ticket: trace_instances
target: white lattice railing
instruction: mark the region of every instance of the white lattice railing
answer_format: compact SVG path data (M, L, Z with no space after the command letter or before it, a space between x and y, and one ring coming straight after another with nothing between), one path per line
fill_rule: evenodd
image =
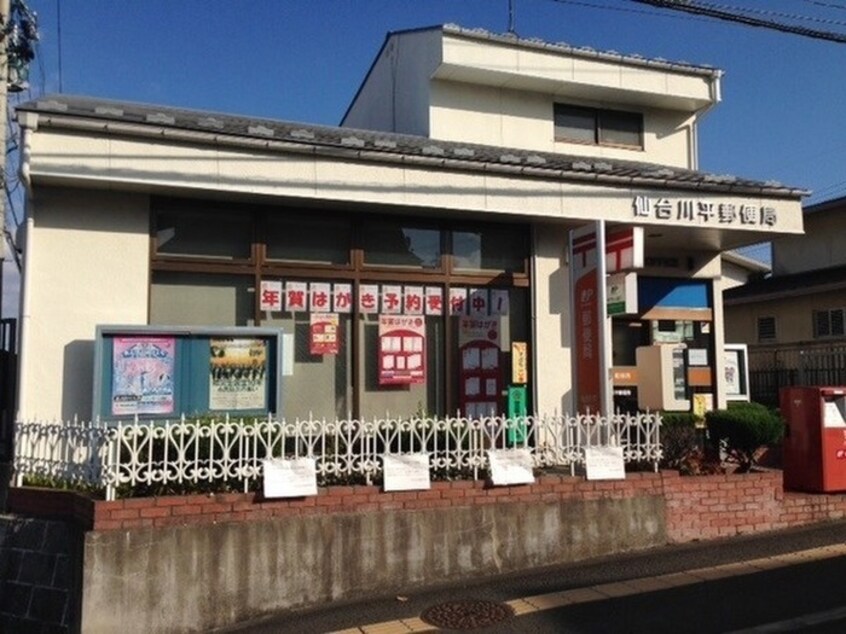
M535 467L569 465L571 470L583 463L586 447L622 446L624 461L651 464L656 470L661 456L659 414L614 415L607 417L593 415L528 417L517 421L499 417L481 419L451 418L439 419L315 420L235 419L201 420L93 422L16 422L14 472L18 485L27 477L68 483L77 486L105 487L108 499L114 499L118 488L161 485L223 484L246 489L262 475L262 461L267 458L315 457L319 481L325 484L356 477L370 483L382 473L382 455L428 452L433 473L454 477L478 478L486 471L488 449L529 448Z

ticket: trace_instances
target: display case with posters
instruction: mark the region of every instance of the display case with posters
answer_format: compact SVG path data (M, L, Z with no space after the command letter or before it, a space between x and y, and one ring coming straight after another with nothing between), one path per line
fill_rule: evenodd
M184 415L226 414L239 415L265 415L278 412L281 404L282 329L241 327L213 328L147 326L98 326L95 343L93 415L102 419L142 418L147 419L175 418Z

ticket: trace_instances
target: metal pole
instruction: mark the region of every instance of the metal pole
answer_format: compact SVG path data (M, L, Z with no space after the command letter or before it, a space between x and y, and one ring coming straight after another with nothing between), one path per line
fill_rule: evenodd
M6 170L6 132L8 80L8 56L7 52L8 36L7 28L10 17L10 0L0 0L0 27L3 31L0 41L0 151L0 185L4 188L0 192L0 239L2 243L0 247L0 317L2 317L3 295L3 279L5 270L6 230L5 218L6 214L6 180L5 176Z

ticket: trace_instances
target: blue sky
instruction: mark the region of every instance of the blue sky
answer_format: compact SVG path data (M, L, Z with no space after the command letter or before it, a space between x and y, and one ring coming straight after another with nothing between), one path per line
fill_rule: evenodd
M29 0L29 6L38 13L42 39L30 75L31 90L23 98L59 91L103 97L324 124L337 124L389 31L450 22L504 33L508 26L508 0ZM626 0L515 0L516 31L519 35L592 48L711 65L724 69L723 102L705 117L700 132L700 163L703 170L781 182L817 191L814 201L846 194L846 124L846 45L804 38L661 10ZM802 26L846 32L846 0L734 0L729 4L824 19L830 23L796 22ZM14 293L15 281L9 278L7 289ZM62 56L59 64L59 32Z

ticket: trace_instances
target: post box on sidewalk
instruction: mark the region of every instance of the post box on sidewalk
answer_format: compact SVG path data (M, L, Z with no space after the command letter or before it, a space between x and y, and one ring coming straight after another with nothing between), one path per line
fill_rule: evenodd
M817 492L831 492L846 491L846 387L785 387L780 390L780 410L786 422L783 457L784 477L784 488L790 490Z

